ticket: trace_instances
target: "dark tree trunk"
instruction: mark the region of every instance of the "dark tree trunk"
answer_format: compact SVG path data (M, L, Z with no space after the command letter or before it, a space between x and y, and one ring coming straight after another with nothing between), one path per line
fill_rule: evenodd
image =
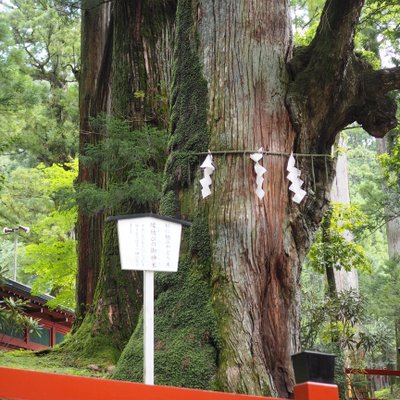
M111 3L92 5L83 11L83 38L81 90L81 154L85 154L85 144L96 144L107 135L107 128L100 132L91 125L91 118L103 113L129 123L133 134L146 123L161 127L168 119L165 103L167 82L161 80L168 79L161 67L167 68L170 32L172 28L171 19L173 8L168 2L158 7L150 6L141 1L119 0ZM142 301L142 283L141 274L120 270L116 225L103 223L108 214L128 214L151 211L135 206L135 198L116 208L88 216L81 210L78 223L79 230L78 316L84 319L72 342L78 349L88 356L99 347L109 362L115 362L120 352L132 333L140 313ZM103 190L113 183L127 182L129 170L105 174L98 165L87 165L81 162L79 183L93 183ZM115 154L108 154L111 159ZM157 10L160 18L156 18Z
M324 245L324 264L328 287L328 294L331 299L334 299L337 295L337 291L335 277L334 267L333 263L332 256L329 251L329 244L331 240L330 236L329 231L331 224L332 214L333 210L330 206L325 213L324 217L321 224L322 236L322 242Z
M109 97L108 85L111 59L110 55L111 31L110 25L111 17L110 5L99 1L94 4L92 1L83 1L82 6L82 36L81 55L82 63L80 75L79 105L80 109L80 154L85 156L86 144L98 144L102 132L98 132L91 126L91 118L95 117L102 112L107 112L107 105ZM78 218L78 266L77 289L77 327L81 322L88 308L93 302L95 289L97 284L101 261L101 254L104 216L100 213L93 215L89 215L79 207ZM96 165L87 165L80 161L79 169L78 184L87 183L94 183L100 188L104 187L104 175Z

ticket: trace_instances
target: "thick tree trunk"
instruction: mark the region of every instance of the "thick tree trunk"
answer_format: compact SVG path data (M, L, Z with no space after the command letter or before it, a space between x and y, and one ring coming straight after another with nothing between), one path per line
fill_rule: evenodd
M267 170L267 192L264 200L259 200L255 193L254 163L249 159L249 152L261 147L270 152L291 153L295 137L284 102L288 78L284 67L291 52L291 38L288 3L284 2L240 1L235 3L222 1L213 2L203 1L200 6L199 30L204 74L208 82L210 150L244 151L244 154L229 154L215 160L217 167L213 198L209 200L208 218L213 246L212 267L214 298L223 343L220 356L219 379L223 389L236 392L266 394L274 392L286 397L291 391L293 383L290 370L290 355L299 350L298 292L300 264L289 223L291 206L287 191L286 170L287 157L274 156L264 157L263 163Z
M393 104L385 95L388 88L375 94L386 106L387 112L377 117L366 99L380 75L371 76L367 67L353 55L353 40L355 28L363 2L359 0L348 1L343 8L338 0L328 0L315 38L309 48L291 60L291 36L288 2L283 2L203 0L195 4L188 0L178 2L172 124L172 154L166 170L168 175L165 187L166 210L173 210L171 199L174 195L180 206L174 211L182 216L195 216L187 205L188 192L184 188L190 183L190 171L178 160L204 150L205 135L209 132L208 149L223 152L225 156L215 157L216 171L213 178L213 195L199 206L207 219L212 253L210 257L214 307L217 314L221 342L218 375L219 384L224 390L263 394L273 392L285 397L291 392L293 383L289 356L299 349L299 278L301 265L328 202L335 165L328 156L339 130L356 119L363 122L374 135L380 135L393 125ZM292 151L308 155L297 159L309 196L299 207L289 198L286 176L287 156ZM262 160L267 170L266 197L259 201L255 194L255 178L249 153L261 147L270 152L283 153L286 157L269 155ZM397 71L390 71L390 86ZM290 76L285 67L290 60ZM202 79L206 80L207 92L202 83Z
M115 118L130 122L133 129L138 129L146 119L145 105L149 96L147 89L147 78L144 58L143 35L143 5L141 0L136 2L121 0L113 2L112 11L112 17L119 23L113 25L112 37L113 41L111 50L103 56L111 61L111 76L109 80L110 100L110 108L109 113ZM140 312L142 303L142 281L140 272L122 271L120 266L117 231L116 226L111 223L105 225L102 252L102 261L98 279L94 304L94 321L92 329L97 335L110 336L115 347L121 350L132 333ZM127 171L122 170L107 176L107 185L127 181ZM146 211L133 209L131 205L127 204L113 209L111 213L117 215ZM137 97L134 93L144 94ZM107 156L113 158L114 153Z
M105 56L110 40L110 5L102 2L84 1L82 5L82 36L81 55L82 63L80 75L79 103L80 111L80 154L84 156L86 144L97 144L101 133L92 128L90 120L101 112L107 112L108 94L107 84L109 77L110 60ZM101 263L101 257L103 226L103 220L104 216L100 213L95 215L89 215L80 207L78 215L78 264L77 289L77 326L80 324L89 306L93 303L94 295ZM104 176L97 166L89 166L80 161L78 183L93 183L100 187L104 187Z
M129 123L133 134L147 123L163 128L163 123L168 120L167 109L165 104L167 83L164 71L172 69L167 64L170 45L166 40L170 41L174 11L173 7L168 1L157 7L141 1L117 0L106 6L96 5L84 10L83 27L84 48L82 57L84 61L81 94L81 117L82 131L81 150L83 155L87 143L94 144L107 135L107 127L101 132L91 132L90 118L104 112L113 117ZM81 309L79 315L86 315L82 325L75 335L72 343L87 356L100 347L107 362L115 362L120 352L132 333L138 319L142 303L142 273L122 271L120 266L117 231L113 224L104 224L106 214L130 214L151 211L138 206L134 198L124 204L106 212L87 216L81 211L79 221L80 242L78 298ZM121 170L106 175L99 166L88 166L82 163L79 182L91 182L103 189L114 183L119 184L129 182L129 171ZM115 154L106 154L109 159Z
M168 166L165 198L170 200L175 189L185 187L190 181L190 173L179 160L188 152L195 156L197 152L207 150L207 130L211 133L208 146L212 151L226 151L225 155L215 159L216 169L212 198L200 202L200 211L187 206L186 190L175 192L181 208L175 212L192 219L200 212L205 214L212 250L210 258L214 308L217 314L221 344L219 356L218 384L220 389L236 392L266 394L273 392L286 396L292 391L293 381L290 366L290 355L299 349L299 306L298 289L301 258L296 248L290 224L291 205L287 191L286 170L287 157L276 156L264 157L264 164L268 170L268 189L265 199L259 200L255 193L255 178L249 153L263 146L265 150L287 154L292 150L295 136L285 105L285 97L288 79L284 66L291 51L290 25L288 3L266 3L262 1L200 1L196 8L190 0L185 0L178 3L172 127L172 155Z

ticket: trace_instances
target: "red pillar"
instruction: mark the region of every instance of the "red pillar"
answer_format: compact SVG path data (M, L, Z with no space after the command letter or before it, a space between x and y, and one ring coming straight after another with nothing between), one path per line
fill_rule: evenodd
M307 382L295 385L294 390L294 396L295 400L339 400L338 386L333 384L329 384L313 382Z

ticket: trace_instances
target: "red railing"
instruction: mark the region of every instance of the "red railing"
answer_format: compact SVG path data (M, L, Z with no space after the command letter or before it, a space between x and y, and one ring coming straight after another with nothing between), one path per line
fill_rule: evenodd
M373 375L392 376L396 376L400 377L400 371L396 370L378 369L362 369L350 368L346 368L346 373L349 374Z
M47 399L68 400L176 400L283 400L281 399L242 395L162 386L152 386L143 384L75 376L30 371L0 367L0 398L10 400L43 400ZM308 382L294 386L294 400L339 400L337 385Z
M346 372L348 379L348 395L350 399L365 400L377 400L373 397L370 397L369 392L374 393L374 390L370 390L369 385L365 384L363 388L355 388L351 381L350 375L365 375L369 377L374 376L382 376L389 377L391 376L400 377L400 371L396 370L381 369L359 368L346 368ZM385 383L388 384L388 382Z

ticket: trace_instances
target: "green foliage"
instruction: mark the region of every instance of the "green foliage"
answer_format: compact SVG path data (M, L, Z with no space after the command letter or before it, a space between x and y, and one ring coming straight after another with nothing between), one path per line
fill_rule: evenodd
M347 291L339 293L337 297L329 298L325 297L324 290L324 278L321 274L306 266L302 274L302 305L301 338L302 348L305 350L313 350L335 354L335 381L339 386L339 390L343 399L347 388L346 376L344 372L345 360L348 359L349 350L353 351L360 347L365 338L360 335L359 328L359 324L363 322L367 314L364 300L354 291Z
M400 398L400 384L398 383L388 388L383 388L375 392L375 396L380 399L384 399L391 400Z
M399 178L400 172L400 128L393 132L394 139L392 144L390 153L385 153L380 156L379 160L383 168L384 176L386 180L387 184L392 191L398 194L400 193L400 182Z
M395 186L387 186L386 182L390 176L381 175L385 170L380 162L391 159L389 155L378 157L378 149L376 141L364 133L356 131L349 135L349 166L352 200L358 203L360 208L368 217L368 224L362 228L362 243L372 263L372 272L369 274L359 273L360 289L364 295L368 317L363 322L359 334L364 337L364 342L368 350L366 361L369 366L386 367L389 363L393 363L396 357L395 342L394 321L400 317L400 310L397 306L399 280L399 266L396 260L388 261L388 257L385 226L386 221L399 214L398 197Z
M391 260L382 265L375 268L372 276L364 275L360 276L360 284L366 294L366 303L369 315L369 323L363 328L370 337L371 342L369 346L371 355L371 361L376 365L383 366L389 363L395 363L396 354L395 349L395 341L394 322L400 318L400 308L398 300L400 295L400 260Z
M377 159L378 154L376 140L355 128L348 136L348 149L350 188L352 206L337 210L333 209L333 221L340 232L347 228L354 232L357 246L363 246L363 253L370 263L371 271L359 270L360 292L364 294L358 322L354 326L350 324L336 323L337 310L331 314L332 304L324 298L324 278L306 265L302 275L303 286L302 307L302 341L305 348L324 350L332 339L338 342L347 355L347 364L374 367L386 367L388 363L393 363L396 356L394 338L394 320L400 316L397 305L399 293L399 267L396 261L388 262L386 237L383 224L388 219L388 211L393 212L397 206L393 203L391 190L384 190L384 180L381 174L382 170ZM324 261L324 249L329 261L331 253L335 253L335 246L324 247L320 240L310 257L320 271ZM344 221L350 217L349 222L337 224L344 216ZM352 305L344 303L339 306L347 309ZM327 237L335 236L330 227ZM340 240L336 244L341 255ZM340 257L346 259L346 252ZM317 235L322 239L322 231ZM316 290L318 283L321 290Z
M79 19L75 16L68 18L58 12L52 1L42 1L24 0L8 2L8 7L4 7L0 13L0 58L2 62L0 68L0 86L2 94L0 98L0 130L2 138L0 146L14 152L23 150L47 164L55 162L68 162L75 154L77 149L78 97L76 80L74 75L77 71L79 44Z
M308 255L309 262L315 270L324 274L326 267L333 267L337 269L344 269L348 271L355 269L367 271L371 271L371 265L364 250L363 246L351 240L351 232L366 224L366 217L355 205L351 205L338 203L332 203L332 212L326 214L317 233L315 241ZM328 228L324 228L328 222Z
M0 194L1 203L0 210L0 218L4 226L27 225L31 230L30 234L18 235L18 242L26 244L23 251L18 251L18 278L28 284L33 285L33 293L50 293L56 297L51 305L62 305L73 308L75 295L76 255L76 244L74 236L74 229L76 218L76 209L74 199L73 182L77 175L77 161L62 166L54 164L51 168L41 164L35 168L18 167L8 174L3 190ZM3 263L11 265L13 258L12 244L15 239L15 235L7 235L1 243L1 249L8 251L2 259Z
M361 211L367 216L366 223L359 226L356 230L356 235L367 252L368 256L375 268L385 263L388 257L387 250L386 233L384 229L384 225L392 212L396 210L394 199L390 190L382 190L385 186L385 182L382 175L382 170L377 159L378 150L376 141L364 132L358 129L353 131L348 136L348 144L349 174L351 201L358 206Z
M160 212L161 214L167 216L174 217L176 216L176 212L178 208L178 202L175 195L175 191L170 190L169 191L163 194L160 203Z
M87 213L93 213L107 209L126 207L156 211L161 194L162 174L166 157L166 132L147 125L137 130L132 130L128 122L113 118L100 117L92 123L98 130L107 133L103 139L96 144L89 144L85 149L85 155L80 157L83 164L87 166L97 165L102 173L108 176L109 182L105 188L100 188L92 184L82 183L77 189L77 198L82 210Z
M325 2L322 0L291 0L291 5L295 34L295 46L306 46L310 43L316 32L323 7Z
M74 308L75 302L75 285L77 266L76 244L73 231L76 218L76 208L68 211L54 211L33 227L34 229L41 233L37 243L32 243L26 246L23 260L24 268L24 272L35 278L32 284L32 293L36 294L45 293L50 293L56 298L48 302L48 306L53 306L62 305L70 308Z
M398 56L400 47L398 28L400 11L400 7L397 0L367 0L362 10L361 18L357 28L355 43L357 54L367 61L374 69L380 68L381 64L380 60L382 49L385 56L385 63L390 62L395 65L399 64L400 60ZM324 0L291 0L291 6L295 33L294 37L296 46L306 46L310 44L316 32L325 2Z
M183 387L208 389L213 386L214 375L216 371L216 351L217 333L214 313L210 301L210 289L199 272L190 267L190 263L186 260L180 264L179 271L173 274L156 274L155 326L155 377L156 383ZM128 344L125 348L118 363L114 378L123 380L142 381L143 377L143 322L141 318Z
M193 221L191 226L190 233L189 246L192 256L198 258L199 263L207 265L210 263L211 255L212 255L211 248L209 232L208 222L206 218L202 215L198 215Z
M367 361L370 365L380 365L393 346L392 336L385 321L370 316L373 312L368 299L361 296L353 290L340 292L336 297L327 298L310 286L311 281L316 282L319 278L309 267L306 271L306 279L303 275L303 296L301 329L302 345L303 349L325 350L330 346L334 345L341 354L345 353L352 359L352 365L365 366Z
M367 0L365 4L358 28L359 32L358 35L360 42L365 50L369 50L379 58L381 48L385 54L386 58L389 58L391 63L396 65L400 62L399 55L400 38L398 29L400 10L400 6L397 0Z
M301 327L302 337L302 347L308 349L314 349L319 345L325 345L333 342L337 343L342 350L349 349L355 349L359 342L356 341L356 327L362 319L365 308L363 299L353 290L340 292L336 297L325 297L321 292L320 294L307 285L303 277L303 282L306 286L303 290L302 321ZM318 279L310 270L308 276L314 280Z
M10 298L3 298L0 302L0 337L3 332L9 332L13 335L18 334L24 334L25 329L29 329L30 333L34 332L40 335L40 328L39 321L25 314L27 306L29 305L29 301L25 301L17 298L8 297Z

